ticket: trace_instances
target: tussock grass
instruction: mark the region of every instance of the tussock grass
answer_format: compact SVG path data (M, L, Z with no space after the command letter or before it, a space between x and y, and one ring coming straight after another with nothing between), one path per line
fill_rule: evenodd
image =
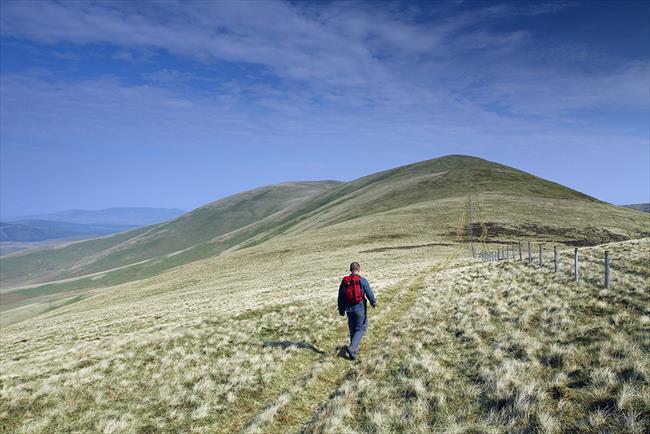
M574 285L567 276L520 263L503 262L452 268L430 277L421 296L399 330L387 338L386 351L377 353L363 362L354 378L344 383L305 428L312 432L646 432L650 426L650 387L648 383L650 338L647 316L650 310L648 253L649 240L610 245L606 248L631 259L630 264L646 263L635 273L619 272L615 289L604 290L587 283ZM597 256L601 247L584 251ZM396 349L389 344L398 341Z
M643 432L648 429L650 322L648 239L584 249L584 257L598 257L607 247L616 266L611 289L605 291L595 279L573 284L568 263L557 273L519 262L480 263L463 258L431 269L455 251L456 245L369 252L360 257L378 296L380 307L370 313L370 330L363 343L360 363L335 358L335 349L347 341L345 321L337 316L334 302L338 280L350 257L359 257L358 250L372 250L386 245L427 244L420 238L371 241L367 245L333 250L328 242L332 229L324 229L287 253L287 238L193 263L146 280L104 290L91 297L3 329L0 338L0 425L5 432L191 432L295 432L455 432L572 431ZM255 264L255 273L241 273L241 264Z
M116 287L79 302L59 308L34 319L3 328L0 340L2 351L0 362L0 425L7 431L116 431L189 430L198 426L210 432L229 426L248 427L255 412L264 410L267 404L259 399L266 394L270 403L289 384L309 373L324 354L309 349L311 345L331 355L335 346L345 343L345 324L338 318L334 302L338 281L354 251L343 248L334 255L320 250L295 252L289 257L283 244L272 244L192 264L148 280ZM368 255L365 263L371 271L368 275L381 298L395 282L406 256ZM427 267L429 258L412 260L414 273ZM255 263L256 273L241 273L241 263ZM252 412L241 412L242 406Z

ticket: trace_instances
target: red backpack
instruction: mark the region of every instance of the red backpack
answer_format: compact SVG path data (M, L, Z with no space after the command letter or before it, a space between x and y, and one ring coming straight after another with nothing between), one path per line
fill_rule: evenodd
M343 278L343 282L344 296L345 300L348 305L355 305L363 300L363 292L361 288L360 279L360 275L348 275Z

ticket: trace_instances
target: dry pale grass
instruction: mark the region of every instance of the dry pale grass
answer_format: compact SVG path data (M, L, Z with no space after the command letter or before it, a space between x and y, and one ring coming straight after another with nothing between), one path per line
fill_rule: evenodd
M570 275L515 262L505 262L470 265L457 264L452 268L429 277L417 302L395 331L386 337L382 350L370 355L322 406L306 427L309 432L644 432L650 429L650 288L649 239L606 246L616 259L613 288L607 290L593 284L597 279L578 284L572 283ZM585 256L600 257L603 247L582 250Z
M586 258L585 281L577 285L570 281L568 256L557 276L549 270L514 262L486 263L458 259L448 267L428 268L449 255L456 246L435 246L357 253L387 246L385 241L334 250L326 243L333 229L319 231L310 242L291 244L291 237L184 266L154 278L106 290L94 296L3 329L0 339L0 425L5 432L55 432L250 431L390 432L467 431L502 432L533 430L554 432L562 430L640 432L648 428L650 321L647 255L650 239L609 245L614 268L612 290L603 290L597 280L597 262L591 279ZM370 315L371 327L358 365L333 357L335 347L346 342L345 328L333 305L338 281L350 257L360 257L379 296L380 307ZM392 247L426 244L427 239L397 237ZM603 248L585 249L584 258L600 256ZM251 264L251 272L242 273L242 264ZM405 233L418 233L407 226Z
M30 432L202 430L212 432L238 422L235 418L253 416L238 414L230 418L228 411L235 405L244 405L264 391L271 397L289 383L293 371L310 370L322 355L321 345L329 353L342 339L341 325L334 302L338 281L351 257L359 257L356 249L344 248L334 252L297 246L289 249L285 243L267 243L262 246L191 264L150 279L105 290L92 297L2 329L0 340L2 350L0 365L0 425L4 431ZM436 252L444 256L445 248L429 247L363 255L362 260L379 296L403 274L405 261L412 263L414 271L425 269ZM264 411L264 403L251 402L252 411ZM242 264L251 264L251 272L242 272ZM369 248L385 245L369 243Z

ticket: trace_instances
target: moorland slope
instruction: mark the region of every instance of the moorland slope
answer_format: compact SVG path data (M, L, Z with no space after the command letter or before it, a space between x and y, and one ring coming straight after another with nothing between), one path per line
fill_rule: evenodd
M13 255L0 259L4 307L22 307L36 300L59 303L52 298L76 299L84 291L126 283L158 275L166 270L218 255L256 246L277 238L290 245L285 254L320 251L324 248L336 249L347 244L381 243L380 249L397 247L418 240L449 243L456 237L459 213L472 197L477 201L469 220L483 219L492 242L508 239L531 239L582 246L629 239L650 235L650 224L646 215L602 202L576 191L516 169L474 157L448 156L391 169L344 183L331 181L286 183L253 190L219 200L184 215L174 220L110 237L72 244L63 248ZM476 236L479 229L476 225L468 230Z
M108 270L168 256L176 256L167 264L153 268L158 271L190 260L215 254L233 244L237 240L225 240L223 236L264 219L284 209L289 208L337 184L336 182L300 182L280 184L256 189L238 194L213 202L172 220L99 240L93 240L71 244L63 248L13 255L2 259L0 274L4 288L19 284L61 279Z
M3 292L3 301L0 365L0 424L7 432L444 432L562 432L647 432L649 418L648 325L650 321L648 238L582 248L581 283L572 282L571 247L640 237L650 232L648 215L613 206L515 169L469 157L453 156L410 165L344 183L306 184L282 188L270 187L220 201L172 222L82 243L59 258L42 257L43 264L65 261L65 272L103 270L64 281ZM359 260L378 297L379 307L370 314L370 328L357 363L335 357L336 349L346 341L345 321L338 317L335 301L339 280L351 260ZM478 248L494 249L516 241L532 240L560 248L560 271L554 274L547 255L544 268L522 261L479 262L470 255L476 227L486 228L488 237ZM605 248L610 252L612 288L602 287L602 259ZM215 208L221 217L234 216L226 221L214 220ZM105 270L116 263L126 264L120 269Z

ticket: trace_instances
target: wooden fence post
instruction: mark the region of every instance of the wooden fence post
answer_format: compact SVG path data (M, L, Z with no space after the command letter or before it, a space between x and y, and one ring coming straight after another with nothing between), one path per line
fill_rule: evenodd
M578 248L574 248L574 272L575 282L579 282L579 253Z
M539 245L539 266L542 267L543 267L543 248L541 242Z
M610 284L610 279L609 260L609 254L607 250L605 252L605 288L609 288Z
M529 263L532 262L531 249L531 243L532 242L528 241L528 261Z
M558 273L557 272L558 267L557 252L557 246L554 246L554 272Z

